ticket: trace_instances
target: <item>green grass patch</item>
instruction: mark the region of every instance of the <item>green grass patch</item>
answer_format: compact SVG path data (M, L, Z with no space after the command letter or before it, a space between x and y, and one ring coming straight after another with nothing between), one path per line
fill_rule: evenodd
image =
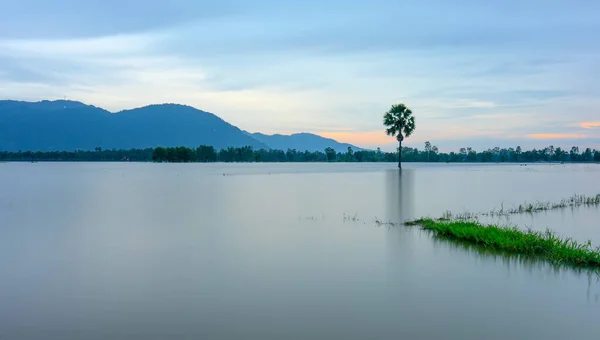
M474 221L452 221L444 218L436 220L430 219L422 219L408 222L404 225L412 226L419 225L424 229L446 238L459 240L493 249L544 259L556 264L564 264L600 268L600 247L592 248L591 241L581 244L570 238L562 239L551 231L539 232L530 230L524 231L515 228L505 228L492 225L486 226Z

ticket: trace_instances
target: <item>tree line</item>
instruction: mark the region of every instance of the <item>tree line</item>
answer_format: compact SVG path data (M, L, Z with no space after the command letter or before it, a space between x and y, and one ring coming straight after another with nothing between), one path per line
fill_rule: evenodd
M328 148L322 151L309 151L264 149L256 150L249 146L245 147L231 147L219 150L211 146L202 146L195 148L181 147L163 147L140 149L118 150L114 149L106 150L99 147L92 151L88 150L35 152L29 151L10 152L0 151L0 161L104 161L108 162L117 161L150 162L397 162L399 157L398 152L386 152L379 150L354 150L350 148L345 152L338 152L332 148ZM519 146L515 148L501 148L497 147L479 152L470 147L461 148L458 152L444 153L427 141L423 150L409 147L402 147L402 161L407 162L547 162L600 162L600 151L588 148L580 150L576 145L569 150L564 150L559 147L550 146L542 149L524 150Z
M425 162L431 161L436 162L440 161L449 162L549 162L600 162L600 151L595 149L587 148L580 151L579 146L574 146L569 150L565 150L559 147L549 146L544 148L528 150L523 150L519 145L515 148L503 148L497 147L479 152L470 147L461 148L458 153L452 152L448 153L439 153L437 146L432 146L430 142L425 142L425 147L423 152L413 149L414 154L420 153L418 158ZM404 157L406 151L403 147L402 157ZM424 154L427 159L422 159Z
M545 148L523 151L521 147L503 149L496 147L478 153L470 147L462 148L458 152L440 153L437 147L432 145L429 141L425 142L424 151L402 147L403 140L413 134L416 124L412 110L401 103L392 105L390 109L383 115L383 124L387 135L396 137L399 144L398 150L403 150L395 153L398 157L398 165L400 169L402 160L409 162L503 162L538 162L542 161L551 162L600 162L600 151L587 148L580 153L579 146L574 146L569 150L564 150L559 147L549 146Z

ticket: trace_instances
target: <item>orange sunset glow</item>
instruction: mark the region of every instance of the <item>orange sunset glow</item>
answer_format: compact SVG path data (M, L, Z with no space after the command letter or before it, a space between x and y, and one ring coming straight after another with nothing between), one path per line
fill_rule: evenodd
M585 129L598 128L600 127L600 122L584 122L580 124L581 127Z
M551 133L541 133L537 134L529 134L528 137L538 139L574 139L585 138L586 136L582 134L565 134L555 133L557 134Z
M377 145L391 143L396 141L394 137L387 136L385 132L380 130L374 131L350 132L320 132L316 133L316 134L326 138L334 139L340 142L348 143L356 145Z

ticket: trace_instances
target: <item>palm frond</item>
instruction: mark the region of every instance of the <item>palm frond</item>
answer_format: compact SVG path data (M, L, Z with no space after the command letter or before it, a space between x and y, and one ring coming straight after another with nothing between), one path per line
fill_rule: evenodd
M384 118L383 122L385 126L389 126L393 125L395 120L393 115L389 112L386 112L383 118Z
M387 128L386 133L391 136L396 136L400 140L411 135L415 128L415 120L411 110L407 108L404 104L395 104L391 106L389 111L384 114L383 121L384 124Z
M386 130L387 135L392 136L396 135L397 129L395 125L393 125L387 129Z
M404 134L406 137L410 136L413 132L415 128L415 118L414 116L410 116L407 120L405 125L403 126L403 130Z

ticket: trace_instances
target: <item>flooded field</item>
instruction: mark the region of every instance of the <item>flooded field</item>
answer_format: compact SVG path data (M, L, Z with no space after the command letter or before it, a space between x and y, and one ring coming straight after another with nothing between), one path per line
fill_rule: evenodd
M291 339L440 338L467 339L541 338L546 339L599 338L600 284L595 273L573 269L557 269L547 263L487 251L465 244L443 240L419 229L390 224L426 216L439 217L446 213L480 213L537 202L556 202L574 195L600 194L600 165L487 165L407 164L401 175L393 164L226 164L59 163L0 163L0 339L105 339L224 338ZM600 209L593 205L509 216L479 217L482 222L495 222L538 230L552 229L560 235L600 246Z

